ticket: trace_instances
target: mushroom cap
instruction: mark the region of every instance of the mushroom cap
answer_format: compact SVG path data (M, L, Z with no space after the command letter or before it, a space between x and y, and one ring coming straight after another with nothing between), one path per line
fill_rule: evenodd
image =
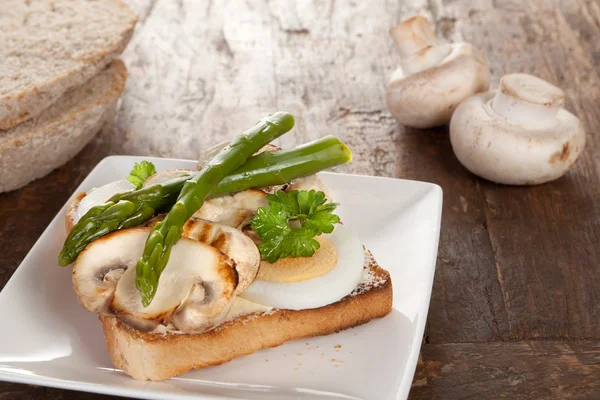
M450 45L452 49L439 65L408 75L399 70L395 72L387 88L386 99L387 105L394 118L402 125L418 128L429 128L445 124L449 122L453 112L460 102L474 94L488 89L490 75L487 63L482 55L475 47L468 43L457 43Z
M517 185L533 185L555 180L561 176L574 164L585 145L585 132L581 123L574 115L563 109L557 110L555 126L539 128L528 127L500 116L492 108L490 103L496 92L489 92L473 96L461 103L454 113L450 126L450 138L453 150L461 163L471 172L483 178L497 183Z
M235 268L238 274L238 284L234 294L239 294L244 290L254 281L259 269L261 258L259 251L252 239L247 236L241 231L229 226L191 217L185 224L183 230L183 236L192 239L197 240L212 246L224 253L235 262Z

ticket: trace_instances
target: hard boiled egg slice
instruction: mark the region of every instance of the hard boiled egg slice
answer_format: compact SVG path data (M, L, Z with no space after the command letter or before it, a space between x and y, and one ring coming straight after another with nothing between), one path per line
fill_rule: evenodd
M332 233L324 236L331 242L337 251L337 262L331 271L323 275L293 282L275 282L262 279L257 279L245 290L239 296L250 301L280 309L302 310L321 307L338 301L353 291L361 281L364 264L364 249L359 239L349 228L338 224ZM314 271L314 266L306 270ZM324 262L330 258L324 256ZM311 272L310 276L315 276Z
M97 205L103 204L115 194L127 192L135 189L135 185L126 180L119 180L91 190L83 198L79 204L77 211L74 217L74 223L78 222L80 218L84 216L91 208Z

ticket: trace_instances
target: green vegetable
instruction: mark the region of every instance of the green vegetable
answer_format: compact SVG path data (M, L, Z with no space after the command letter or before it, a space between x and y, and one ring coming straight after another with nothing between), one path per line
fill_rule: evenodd
M130 192L113 196L107 203L93 207L78 222L67 237L59 257L59 264L65 266L74 262L80 252L92 241L115 230L138 226L142 224L160 211L167 210L175 203L184 184L190 177L183 177ZM223 180L211 193L211 197L250 189L284 184L300 177L310 175L334 166L350 162L352 157L350 150L337 138L329 136L290 150L262 153L249 159L245 164Z
M139 163L134 163L134 166L127 178L127 180L136 186L136 189L140 189L148 177L156 173L155 166L150 162L145 160Z
M300 177L310 175L329 168L352 161L352 153L344 143L335 137L327 136L297 147L291 150L283 150L275 152L264 152L251 158L241 167L224 179L220 183L211 193L212 196L241 191L250 188L260 188L288 183Z
M269 209L262 207L258 209L258 213L251 221L251 227L256 232L263 242L258 246L263 260L273 263L282 257L310 257L321 245L313 238L319 235L332 232L335 224L341 220L333 212L338 205L334 203L326 203L325 193L313 190L289 191L288 193L279 190L276 195L267 195ZM290 225L290 221L296 221Z
M143 305L147 306L151 303L156 291L161 273L166 266L173 246L181 236L185 222L201 207L204 201L221 180L241 166L255 153L265 145L292 129L295 120L289 113L277 112L260 121L252 128L236 138L216 155L212 160L190 179L186 181L176 202L163 220L154 226L147 239L143 254L136 266L136 285L141 295Z

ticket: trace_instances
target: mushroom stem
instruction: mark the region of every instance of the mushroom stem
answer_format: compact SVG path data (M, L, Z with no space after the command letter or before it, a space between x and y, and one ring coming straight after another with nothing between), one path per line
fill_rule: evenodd
M392 27L389 32L396 45L398 51L403 59L408 58L419 51L427 47L437 45L438 41L435 35L431 30L428 22L426 18L420 15L417 15L406 20Z
M434 33L430 29L428 21L425 17L419 15L410 18L391 28L390 33L402 58L401 64L403 75L409 75L438 65L451 51L451 46L447 44L440 44Z
M517 73L503 76L501 80L499 89L492 100L490 105L494 112L507 120L534 128L543 128L557 124L557 114L564 104L565 100L564 92L559 88L539 78L526 74Z

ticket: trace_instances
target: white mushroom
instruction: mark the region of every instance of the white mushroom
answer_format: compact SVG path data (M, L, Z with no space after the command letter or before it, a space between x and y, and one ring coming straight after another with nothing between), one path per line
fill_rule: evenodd
M225 254L235 262L235 267L238 274L238 283L235 294L239 294L251 284L257 275L261 259L258 249L252 240L239 230L228 226L195 218L190 218L183 227L183 236L192 239L200 241L216 248Z
M182 177L191 175L194 171L189 169L173 169L171 170L165 170L154 174L147 178L143 184L143 188L149 186L156 184L160 184L170 180Z
M74 263L72 274L72 278L74 290L81 305L90 312L99 313L106 313L114 296L116 285L126 269L132 266L135 268L135 263L141 254L143 247L144 240L142 240L142 247L139 246L139 235L132 235L125 233L128 231L117 231L94 241L81 252ZM130 249L136 254L127 254L126 249Z
M457 109L452 118L450 126L450 137L453 149L460 162L473 173L488 180L503 184L524 185L538 184L554 180L562 176L576 161L585 145L585 132L578 118L563 108L565 97L561 89L539 78L525 74L512 74L502 77L499 91L480 94L467 99Z
M231 195L222 196L211 199L205 201L202 206L193 216L193 217L230 226L236 228L241 228L248 224L251 218L255 215L259 207L268 207L268 202L266 198L267 194L260 190L251 189Z
M217 249L201 242L183 237L176 243L171 252L168 264L163 271L152 303L147 307L143 307L140 295L135 284L136 272L135 265L142 253L150 228L137 228L113 232L91 243L80 255L75 264L73 276L73 283L80 302L88 310L99 313L113 312L121 319L140 330L151 330L160 324L172 323L176 329L186 332L202 332L218 325L226 315L231 305L237 283L237 274L232 260ZM117 273L112 271L125 271Z
M482 54L470 43L454 43L450 44L440 43L430 29L426 18L422 16L414 16L391 28L390 34L394 40L401 57L401 66L394 72L387 88L386 100L388 108L396 120L403 125L419 128L430 128L448 123L454 110L461 101L474 94L489 89L489 68Z
M322 191L325 195L328 203L333 201L330 193L328 188L323 181L318 175L314 174L294 180L285 190L287 192L294 190L311 190Z

